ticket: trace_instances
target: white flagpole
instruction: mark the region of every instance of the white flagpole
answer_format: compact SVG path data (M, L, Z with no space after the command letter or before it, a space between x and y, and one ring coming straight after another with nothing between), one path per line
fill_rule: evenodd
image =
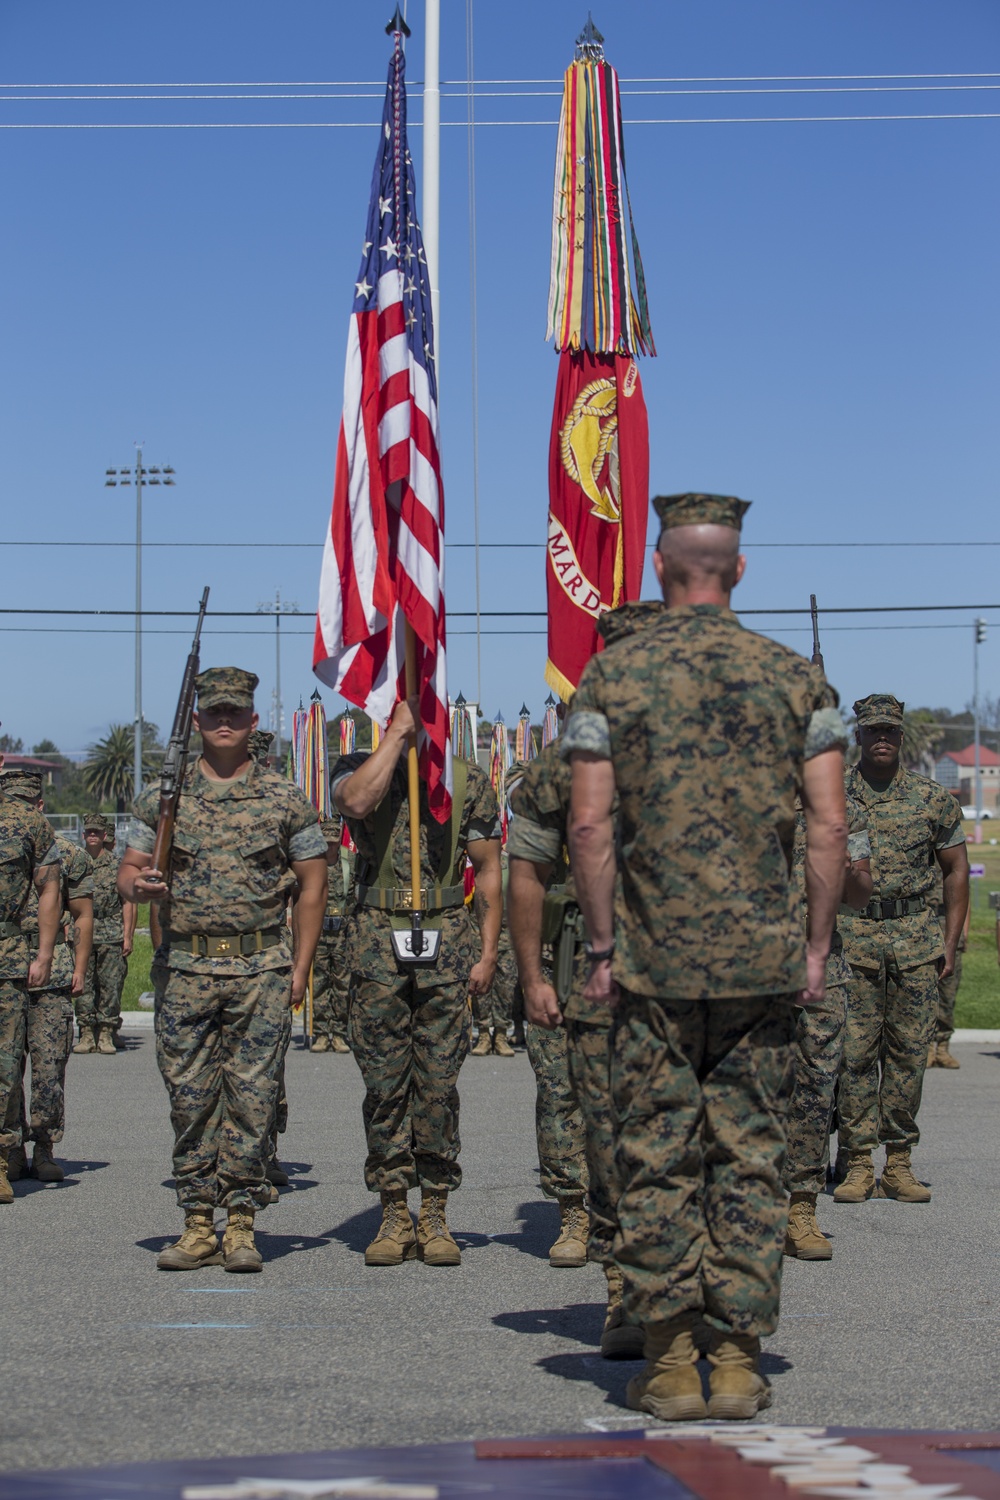
M426 0L425 15L425 50L423 108L423 182L421 224L430 287L435 349L435 363L440 401L440 302L439 277L440 195L440 0Z

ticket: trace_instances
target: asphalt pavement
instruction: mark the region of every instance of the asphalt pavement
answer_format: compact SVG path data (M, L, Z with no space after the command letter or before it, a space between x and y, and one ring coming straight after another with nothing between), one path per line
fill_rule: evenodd
M69 1071L69 1128L59 1153L69 1172L62 1186L18 1183L16 1203L0 1210L4 1419L0 1426L0 1470L410 1443L630 1426L623 1388L637 1365L604 1362L596 1351L603 1317L604 1278L597 1267L557 1271L549 1268L546 1251L557 1231L557 1209L539 1193L533 1129L533 1077L526 1057L469 1059L461 1076L464 1185L451 1201L450 1220L464 1251L461 1268L365 1268L361 1254L379 1222L376 1201L364 1188L360 1076L351 1056L308 1054L295 1042L287 1065L290 1120L282 1151L293 1185L257 1220L265 1273L237 1278L216 1267L185 1274L157 1273L155 1255L182 1227L171 1188L168 1107L148 1029L126 1032L129 1050L115 1058L73 1056ZM832 1263L786 1263L781 1327L768 1342L763 1366L774 1384L773 1422L940 1429L1000 1427L995 1360L1000 1319L1000 1050L992 1043L958 1046L962 1071L928 1073L915 1168L934 1190L930 1205L820 1203L820 1219L835 1245Z

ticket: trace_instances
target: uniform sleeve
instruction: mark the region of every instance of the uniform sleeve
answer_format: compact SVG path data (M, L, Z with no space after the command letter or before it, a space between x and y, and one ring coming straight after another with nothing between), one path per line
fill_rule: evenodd
M536 864L550 864L558 861L562 853L563 841L558 832L545 827L522 814L518 814L511 825L506 848L508 858L521 858Z
M871 858L871 846L868 831L868 817L866 808L856 800L848 796L846 803L848 830L847 848L849 857L852 862Z
M155 843L155 833L158 822L159 804L158 794L152 788L140 795L134 805L127 837L128 846L146 855L152 854Z
M368 757L369 752L356 752L350 755L339 757L330 775L330 784L331 798L335 801L337 789L341 783L356 772Z
M511 807L514 814L506 846L509 857L522 858L538 864L548 864L560 860L565 843L565 811L560 803L557 788L553 783L553 770L567 777L569 772L560 759L553 768L546 750L541 758L532 763L511 796Z
M47 819L40 813L34 810L27 810L33 845L33 874L37 875L40 870L49 865L61 863L61 858L53 830Z
M813 710L807 729L805 742L804 759L808 760L831 749L846 750L848 743L848 735L838 710L833 707L824 707Z
M502 833L496 797L488 779L479 767L470 762L468 767L466 793L463 815L466 843L483 840L501 839Z
M939 813L934 840L934 849L939 850L954 848L965 841L965 835L961 825L961 809L956 799L944 792L938 811Z
M67 895L69 900L92 898L94 894L94 885L91 860L84 850L74 849L64 862L67 880Z
M574 750L584 751L603 758L611 759L610 731L607 717L603 711L600 692L603 682L598 658L593 658L584 670L579 686L573 698L573 707L567 721L566 727L558 742L564 758L568 758Z
M312 803L296 788L292 788L286 818L289 858L295 862L316 857L326 858L327 844L319 824L318 815Z

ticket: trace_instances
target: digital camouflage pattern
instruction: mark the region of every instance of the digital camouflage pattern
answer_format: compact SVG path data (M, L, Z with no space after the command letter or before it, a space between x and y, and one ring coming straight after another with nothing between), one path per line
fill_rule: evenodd
M946 978L939 978L932 1037L935 1043L947 1043L954 1031L954 1017L958 991L962 981L963 956L968 943L964 929L958 943L954 973ZM944 908L943 873L939 865L935 862L935 890L934 897L943 937L944 927Z
M588 1251L590 1259L606 1264L614 1260L613 1248L619 1229L617 1206L620 1190L614 1153L614 1137L610 1090L610 1023L575 1020L567 1018L564 1022L570 1086L583 1123L590 1230ZM583 988L589 968L582 954L578 960L579 974L574 977L574 993Z
M820 1193L825 1186L830 1150L830 1129L843 1056L850 967L844 957L842 940L835 929L826 971L826 993L822 1003L797 1010L795 1045L795 1084L786 1124L788 1148L783 1181L788 1192ZM866 809L854 799L847 796L848 855L852 862L870 859ZM806 819L801 807L797 813L792 875L800 893L802 922L806 923Z
M654 497L651 503L664 529L690 525L712 524L740 531L744 516L752 503L735 497L696 492L689 492L674 495Z
M871 694L862 699L856 700L852 707L858 727L873 727L885 725L902 729L904 722L904 712L905 704L890 694Z
M314 808L297 787L254 763L237 782L213 783L203 774L199 761L187 771L178 806L167 897L159 905L165 939L156 953L152 972L158 1064L169 1094L175 1139L173 1161L178 1202L184 1210L206 1205L260 1209L270 1198L263 1171L279 1099L281 1067L290 1035L290 981L292 954L285 918L287 901L297 881L291 863L326 856L326 844ZM235 937L254 932L277 934L278 941L258 952L210 957L192 951L191 934ZM153 849L159 793L153 789L138 800L128 844L148 856Z
M884 791L874 790L855 765L846 774L847 793L866 806L872 853L873 900L923 899L923 909L905 916L876 921L845 910L838 921L851 967L843 1071L838 1092L839 1144L849 1151L873 1150L879 1143L910 1148L920 1140L916 1119L920 1104L928 1046L933 1037L938 995L937 961L944 951L943 932L937 909L937 852L964 843L960 809L954 797L934 782L900 767Z
M291 957L287 938L253 956L209 959L191 952L182 940L194 934L234 935L283 929L288 898L296 883L292 862L326 855L326 845L315 809L297 786L254 763L238 781L219 783L208 780L197 761L187 771L178 805L169 877L170 894L159 903L159 916L170 951L171 969L228 977L290 967ZM153 850L159 802L159 789L151 788L138 799L128 844L148 856Z
M313 999L313 1036L338 1037L346 1041L350 980L347 944L347 914L354 882L356 855L342 845L343 823L338 812L321 826L328 846L334 844L337 854L327 871L328 893L324 930L319 941L314 962Z
M124 932L123 903L116 886L119 862L111 851L105 848L91 859L94 900L94 940L85 975L83 992L76 1000L77 1021L80 1027L116 1026L121 1014L121 997L127 973L127 961L123 952Z
M586 1193L588 1182L583 1118L571 1085L566 1030L563 1026L550 1030L525 1022L526 1049L536 1080L535 1118L541 1189L546 1196L554 1198L580 1197Z
M92 871L94 898L94 945L114 944L121 945L124 939L123 902L117 891L117 878L119 863L111 851L103 849L92 860Z
M840 1148L850 1151L872 1151L880 1143L897 1147L912 1147L920 1140L916 1120L919 1109L928 1048L933 1035L938 992L938 962L900 969L888 952L878 969L855 967L848 993L848 1011L843 1064L837 1098Z
M479 1029L491 1029L500 1034L506 1036L512 1020L517 978L516 963L505 919L500 934L496 972L492 986L486 996L472 996L473 1017ZM478 928L474 906L471 912L474 925Z
M922 966L940 957L944 950L942 930L937 912L937 852L964 843L960 808L955 798L938 784L901 766L884 791L876 791L863 777L859 766L852 767L845 776L847 793L867 810L874 900L923 898L924 909L901 917L877 921L843 910L838 924L843 936L845 952L852 968L879 969L885 961L901 969Z
M9 1127L6 1122L10 1098L19 1092L27 1021L28 995L26 984L30 959L28 939L19 929L34 879L44 867L59 862L52 828L42 814L18 800L6 797L0 790L0 921L5 925L0 935L0 1150L6 1151L21 1142L20 1123Z
M60 992L50 989L29 991L26 1019L25 1051L22 1055L20 1086L10 1090L2 1131L6 1137L20 1130L23 1145L32 1140L51 1145L63 1139L65 1124L65 1070L73 1039L73 1007L68 988ZM31 1064L30 1113L26 1107L25 1090L25 1070L29 1056Z
M364 1178L371 1192L392 1191L417 1185L451 1191L461 1183L458 1076L469 1049L471 1014L467 1001L469 977L474 961L475 933L465 905L436 913L427 920L442 929L440 956L434 966L398 965L391 946L392 914L356 905L349 915L347 941L352 978L348 1037L366 1087L363 1115L368 1150ZM496 799L485 773L470 762L464 802L460 811L457 862L446 884L461 882L469 842L501 837ZM399 886L410 889L410 840L405 765L399 765L390 786L392 873ZM433 885L450 847L452 829L429 816L423 781L420 799L421 880ZM376 879L375 813L366 818L346 820L358 853L357 880ZM365 754L340 757L330 779L334 801L340 783L364 763Z
M744 629L731 609L701 604L663 611L655 621L609 643L585 668L560 745L565 756L579 749L613 761L620 807L622 889L616 902L615 979L628 990L664 999L722 998L795 992L805 983L805 946L790 872L795 814L806 759L847 742L834 694L819 668L777 643Z
M261 1211L271 1199L264 1169L279 1098L279 1071L291 1033L288 968L236 974L174 970L161 963L162 947L152 968L157 1062L168 1092L174 1137L173 1164L176 1199L183 1210L220 1206Z
M259 683L257 674L235 667L207 668L195 678L198 709L209 709L223 704L245 709L253 707L253 695Z
M623 990L612 1035L611 1092L617 1121L616 1160L622 1192L617 1206L621 1229L614 1250L625 1276L624 1309L627 1321L645 1326L699 1313L714 1327L759 1336L773 1332L777 1324L787 1201L782 1184L785 1150L784 1121L793 1088L795 1015L790 995L660 1001Z

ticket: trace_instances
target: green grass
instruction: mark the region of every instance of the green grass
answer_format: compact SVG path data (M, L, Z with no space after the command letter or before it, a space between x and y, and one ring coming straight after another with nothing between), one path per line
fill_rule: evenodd
M970 863L986 865L986 877L972 881L972 915L967 951L964 957L963 976L956 1003L955 1025L961 1028L1000 1029L1000 968L997 961L996 938L996 914L988 905L988 893L992 890L1000 891L1000 844L988 843L990 837L1000 837L1000 824L996 835L991 834L992 823L983 824L985 842L978 846L971 844L972 823L964 825L969 839ZM153 949L147 932L137 932L122 999L122 1010L138 1010L138 995L151 988L149 973ZM148 906L140 906L137 928L148 928Z

